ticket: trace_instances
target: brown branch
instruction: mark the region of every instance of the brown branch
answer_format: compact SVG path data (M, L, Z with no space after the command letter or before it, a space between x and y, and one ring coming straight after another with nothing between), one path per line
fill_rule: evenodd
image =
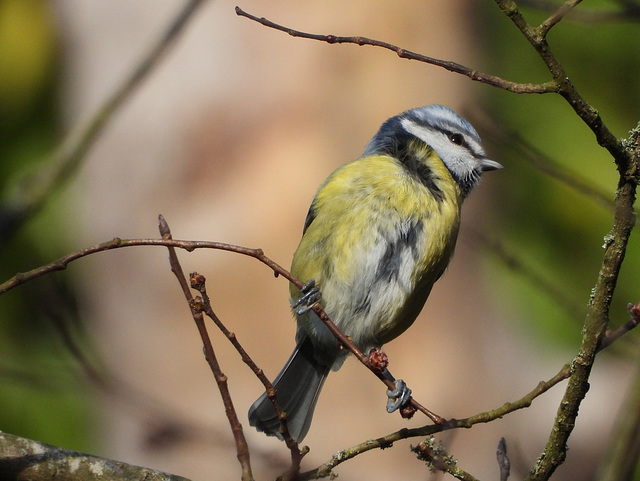
M325 324L340 343L348 350L365 366L381 380L388 388L393 390L396 386L394 382L385 377L382 371L371 363L368 357L355 346L349 337L344 334L332 321L323 309L320 304L317 303L311 308ZM420 411L436 424L440 424L445 422L443 418L431 411L411 397L408 401L414 409ZM401 410L401 415L408 417L412 417L412 414L405 415Z
M545 393L559 383L567 379L571 374L570 364L566 364L557 374L548 380L540 382L534 389L518 400L506 403L496 409L478 414L464 419L451 419L439 424L428 425L416 428L404 428L385 436L367 441L338 452L329 460L316 468L301 475L301 479L310 479L329 476L333 468L354 457L368 451L375 449L383 449L391 447L397 441L414 437L430 436L443 431L461 428L470 428L476 424L491 422L515 411L529 407L535 399Z
M227 338L238 352L243 360L250 368L263 384L268 395L273 404L281 424L280 430L286 445L290 449L292 463L287 472L283 474L280 479L285 480L294 479L299 471L301 460L309 450L300 450L298 444L291 436L288 429L286 421L286 413L283 412L277 401L277 394L272 384L264 374L263 370L259 368L241 345L233 332L229 331L212 309L211 302L206 290L206 279L203 275L196 273L190 274L190 281L191 287L195 289L200 293L203 303L203 311L216 325Z
M340 44L344 43L362 46L367 45L381 48L395 52L400 58L417 61L440 67L452 72L466 76L472 80L515 93L553 93L559 91L556 82L549 82L537 84L529 83L518 83L506 80L497 76L478 71L454 62L430 57L381 41L361 36L339 36L307 33L277 24L263 17L258 17L243 11L240 7L236 7L236 14L254 21L263 25L286 33L291 36L320 41L330 44Z
M137 246L155 246L181 248L190 252L197 249L213 249L229 251L255 258L272 269L276 275L283 275L291 281L295 281L286 270L265 256L261 249L253 249L235 245L208 241L189 241L169 239L122 239L117 237L111 240L64 256L52 262L29 271L17 274L0 285L0 295L28 281L46 274L66 269L69 263L90 255L115 249ZM297 281L299 286L303 285Z
M45 274L66 269L69 263L89 255L114 249L136 246L160 246L168 248L179 248L191 251L202 248L224 250L252 257L258 260L273 270L276 276L280 275L300 289L304 284L294 277L286 270L266 256L261 249L253 249L230 244L208 241L192 241L176 240L168 238L158 239L126 239L114 238L113 240L64 256L53 262L24 273L19 273L0 285L0 295L30 280ZM395 388L394 384L383 376L381 372L369 363L368 359L335 325L326 314L320 305L316 304L313 309L342 344L347 349L355 355L357 359L375 374L388 388ZM442 422L442 418L432 412L412 398L411 405L416 409L422 412L435 422Z
M191 295L191 292L174 247L168 247L171 269L178 280L182 288L203 343L204 353L215 379L224 404L226 414L229 421L236 445L238 459L242 469L242 481L253 481L253 476L250 461L250 455L247 443L243 433L242 426L237 416L229 390L226 375L222 372L204 322L203 309L203 300L199 296L195 298ZM159 220L159 229L163 239L171 240L171 234L168 224L161 214Z

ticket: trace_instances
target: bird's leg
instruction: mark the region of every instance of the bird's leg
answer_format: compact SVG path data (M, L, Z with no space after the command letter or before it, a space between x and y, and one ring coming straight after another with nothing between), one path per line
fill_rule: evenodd
M300 298L296 300L292 307L295 309L301 307L294 312L299 316L301 316L310 310L321 298L322 294L319 288L315 284L315 280L313 278L304 284L300 290L302 294Z
M387 402L387 410L390 414L400 408L404 408L411 396L411 389L409 389L404 381L400 379L396 380L391 373L387 369L389 362L387 355L380 348L374 348L370 350L368 357L368 364L382 374L384 378L395 384L395 388L387 390L388 401ZM411 413L408 417L412 417Z
M411 396L412 391L407 386L405 382L401 379L395 379L387 369L385 369L382 374L387 379L394 383L396 388L387 390L386 393L388 397L387 406L387 412L391 413L407 404Z

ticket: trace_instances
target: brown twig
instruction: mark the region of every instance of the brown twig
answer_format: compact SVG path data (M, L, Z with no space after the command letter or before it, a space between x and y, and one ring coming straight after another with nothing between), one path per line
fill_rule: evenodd
M66 269L69 263L95 253L126 247L139 246L162 246L168 248L179 248L191 251L202 248L223 250L253 257L272 269L276 276L281 275L298 288L302 288L303 283L294 277L285 269L265 255L261 249L255 249L224 243L208 241L193 241L175 240L170 238L154 239L126 239L114 238L113 240L64 256L53 262L24 273L18 273L12 278L0 285L0 294L28 281L45 274ZM387 387L394 388L393 383L384 377L380 372L370 365L366 356L358 350L348 337L343 334L328 317L320 305L316 304L313 309L327 325L344 347L354 354L358 360L373 372ZM426 415L434 422L442 422L442 418L429 410L412 398L411 405Z
M229 421L236 444L237 454L242 470L242 481L253 481L248 445L244 436L241 424L237 416L229 390L226 376L222 371L216 357L203 317L204 303L201 297L193 297L178 258L174 247L168 247L171 269L178 281L188 302L192 315L203 343L205 357L210 367L215 379L224 404L226 414ZM159 215L159 231L164 240L171 240L171 233L169 227L164 217Z
M298 444L291 436L288 429L286 421L286 415L282 410L277 401L277 394L272 384L264 374L263 370L258 367L239 342L235 334L228 330L213 310L210 299L206 290L206 279L203 275L193 272L190 276L190 281L191 287L195 289L200 293L203 303L203 311L216 325L227 338L238 352L243 360L250 368L263 384L270 400L272 401L278 417L281 423L281 427L280 431L287 446L290 450L292 463L289 469L280 479L284 480L293 479L299 471L301 460L309 450L300 450Z
M455 428L468 428L479 423L486 423L502 417L514 411L530 406L533 400L546 392L560 382L570 377L572 373L572 364L567 364L552 378L545 382L541 382L530 392L519 400L504 404L499 408L462 419L453 419L437 424L411 429L404 428L394 433L375 440L371 440L338 453L331 460L312 471L300 475L301 479L326 476L337 465L363 452L373 449L389 447L396 441L411 437L428 435ZM18 275L0 285L0 294L28 281L45 274L65 269L71 262L93 254L119 248L138 246L160 246L166 248L181 248L190 252L197 249L219 249L253 257L269 267L277 275L281 275L297 286L302 288L302 283L296 279L287 271L266 256L261 249L253 249L224 243L205 241L186 241L170 239L166 237L161 239L115 239L65 256L51 263ZM363 364L368 365L366 357L345 336L339 334L345 344ZM630 330L628 323L623 331L618 332L600 347L600 350L610 345L622 335ZM326 315L317 304L313 309L325 319ZM634 305L633 316L637 315L636 310L640 304ZM227 333L231 340L235 336L231 333ZM206 304L203 300L201 308Z
M476 81L515 93L535 93L540 94L558 92L558 85L554 82L549 82L537 84L529 83L520 83L509 81L494 75L484 73L454 62L430 57L381 41L361 36L340 36L308 33L290 28L273 22L263 17L258 17L243 11L240 7L236 7L236 14L271 28L284 32L291 36L320 41L330 44L339 44L346 43L361 46L367 45L381 48L395 52L400 58L418 61L440 67L452 72L460 74Z
M613 332L606 332L605 337L602 338L599 347L599 351L607 347L640 324L640 302L634 304L629 303L627 307L630 315L630 319L625 324L621 326Z
M229 251L255 258L272 269L276 275L288 275L287 271L265 256L261 249L254 249L225 243L206 241L189 241L169 239L122 239L117 237L109 241L83 249L79 251L66 255L52 262L29 271L17 274L0 285L0 295L30 280L49 273L66 269L69 263L95 253L133 246L152 246L171 247L183 249L189 252L199 249L213 249Z
M374 367L369 361L368 357L355 346L349 337L344 334L332 321L323 309L320 304L316 304L311 308L325 324L340 343L347 349L364 365L380 379L388 388L393 390L397 387L392 381L385 377L382 371ZM435 423L440 424L444 422L443 418L428 409L411 397L409 401L412 407L420 411Z
M569 104L575 112L594 133L599 144L610 152L616 162L620 173L627 172L632 163L631 155L624 147L621 140L617 139L604 123L601 118L598 111L587 102L579 93L572 83L562 65L553 53L546 39L550 27L544 23L537 27L530 25L523 16L515 0L494 0L505 15L509 17L538 54L545 64L550 73L557 88L554 92L561 95ZM568 1L565 5L573 3Z
M470 428L476 424L491 422L513 412L530 406L534 400L559 383L567 379L571 374L571 364L566 364L557 374L548 380L540 382L534 389L521 398L513 402L508 402L493 410L477 414L468 418L447 420L442 423L413 428L404 428L385 436L367 441L338 452L329 460L316 468L301 475L301 479L310 479L329 476L334 467L362 453L376 449L384 449L390 447L396 442L407 438L429 436L447 430L463 428Z
M369 440L341 451L336 454L328 461L313 470L303 473L300 479L311 479L329 476L334 468L346 461L362 453L375 449L384 449L390 447L397 441L408 438L429 436L449 429L470 428L477 424L490 422L503 417L513 412L529 407L533 401L572 375L572 364L565 364L556 375L546 381L542 381L531 391L516 401L505 403L498 408L461 419L451 419L439 424L429 425L411 429L405 428L376 439ZM603 343L599 350L607 348L623 334L631 330L630 325L636 326L640 321L640 302L634 305L630 304L628 308L633 318L617 331L621 331L621 335L616 335L607 343Z

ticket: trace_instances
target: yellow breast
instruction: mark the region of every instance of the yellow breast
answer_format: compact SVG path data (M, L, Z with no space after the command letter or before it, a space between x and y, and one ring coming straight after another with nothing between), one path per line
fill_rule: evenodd
M420 174L428 174L428 178L423 178L392 157L380 155L363 158L342 166L332 174L318 191L310 212L311 220L294 255L291 271L293 275L305 282L313 278L322 291L322 305L335 323L365 352L372 347L377 347L396 337L409 327L422 308L434 282L440 277L452 256L459 225L461 197L460 190L444 165L431 149L424 149ZM292 285L291 295L294 300L299 296L299 291Z

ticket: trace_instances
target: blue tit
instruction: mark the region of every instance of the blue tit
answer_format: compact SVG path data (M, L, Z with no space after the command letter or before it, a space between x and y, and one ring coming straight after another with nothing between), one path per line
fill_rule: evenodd
M412 324L422 309L434 283L440 278L452 257L458 234L462 201L479 182L483 172L503 167L485 155L478 133L468 122L446 107L432 105L407 111L387 120L368 144L361 158L346 164L334 171L320 187L310 207L304 226L303 235L292 261L291 273L303 282L314 279L321 292L321 305L336 325L366 354L399 336ZM294 308L303 294L292 284L289 289L297 320L296 347L283 369L274 381L279 405L286 414L288 429L293 438L300 443L308 431L320 391L329 372L340 368L348 354L312 310ZM282 437L279 431L280 424L272 403L264 393L249 409L249 423L267 434Z

